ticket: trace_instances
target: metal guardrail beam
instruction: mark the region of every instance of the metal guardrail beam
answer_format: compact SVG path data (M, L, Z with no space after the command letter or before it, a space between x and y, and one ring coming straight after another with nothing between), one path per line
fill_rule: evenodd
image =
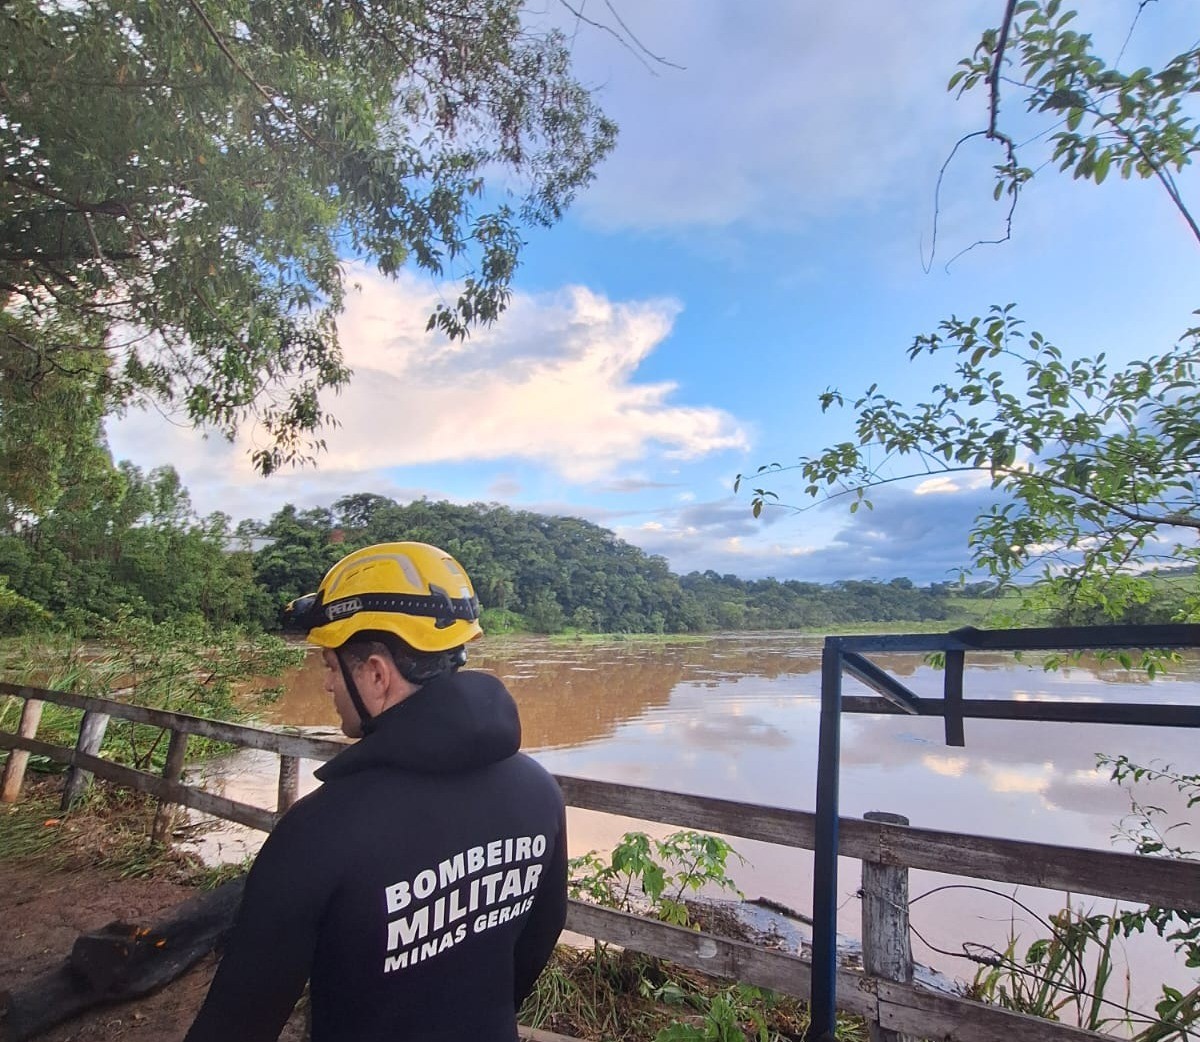
M1154 703L1114 703L1035 700L1017 702L1000 699L971 699L963 698L957 712L965 719L1033 721L1068 723L1119 724L1155 727L1200 727L1200 706ZM876 696L842 695L842 708L845 713L891 715L907 712L890 700ZM942 700L922 697L918 715L937 717L946 715Z
M823 650L813 889L813 992L807 1042L831 1042L835 1038L837 997L836 948L837 861L839 850L840 717L844 711L873 711L904 712L944 717L947 744L965 745L962 722L967 717L1194 727L1200 727L1200 707L1153 704L1116 704L1043 701L967 700L964 696L962 677L966 653L984 651L1066 651L1186 648L1200 646L1200 625L1180 624L1159 626L1060 627L985 631L969 627L944 634L924 634L827 637ZM874 652L943 653L948 667L942 699L918 698L897 681L884 681L873 668L864 670L864 654ZM881 699L843 696L842 675L855 675L885 696Z
M1200 646L1200 623L1132 626L1112 625L1089 627L1053 627L995 630L983 630L967 627L945 633L858 635L830 637L846 652L907 652L926 653L955 651L1053 651L1179 648Z
M875 690L885 699L897 707L900 711L913 715L919 715L922 711L921 699L904 685L862 655L854 652L846 652L843 656L843 667L845 672Z

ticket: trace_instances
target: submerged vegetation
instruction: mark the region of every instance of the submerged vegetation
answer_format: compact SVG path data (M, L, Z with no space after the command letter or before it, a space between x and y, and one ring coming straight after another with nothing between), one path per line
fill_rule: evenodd
M103 871L124 878L150 878L207 888L225 880L246 866L206 866L196 857L151 839L151 831L156 812L156 800L143 794L100 784L90 787L68 812L60 809L61 786L57 778L44 778L28 786L19 803L5 806L0 816L0 862L15 861L36 865L48 871L79 872Z
M1186 968L1200 972L1200 914L1194 910L1155 907L1115 907L1107 913L1069 903L1045 921L1046 936L1035 939L1020 952L1022 941L1014 928L1004 951L972 956L980 965L969 991L971 997L1034 1016L1071 1023L1091 1031L1123 1031L1138 1042L1187 1042L1200 1034L1200 978L1185 991L1163 982L1152 1012L1130 1008L1131 976L1116 974L1114 955L1123 938L1150 930L1172 946ZM1173 819L1163 807L1146 802L1148 790L1159 800L1164 789L1174 789L1189 813L1200 805L1200 774L1187 774L1168 765L1140 765L1123 756L1099 756L1099 765L1111 769L1111 779L1126 788L1131 806L1113 838L1132 847L1140 856L1168 858L1196 858L1197 851L1184 845L1196 821Z
M582 951L559 946L520 1013L520 1022L582 1039L623 1042L781 1042L801 1038L809 1023L805 1003L759 988L729 983L647 956L602 946ZM850 1042L866 1042L867 1025L859 1018L847 1018L839 1024L838 1038Z

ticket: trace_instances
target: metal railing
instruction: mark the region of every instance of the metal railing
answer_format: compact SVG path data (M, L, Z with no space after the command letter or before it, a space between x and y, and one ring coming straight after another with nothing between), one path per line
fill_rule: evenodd
M840 844L841 826L839 811L840 726L842 713L897 713L944 718L946 745L965 745L964 720L969 718L1143 725L1200 728L1200 707L1143 703L1047 702L965 698L964 665L968 652L1074 651L1193 648L1200 646L1200 625L1182 625L1071 627L986 631L968 628L944 634L928 634L827 637L823 647L813 888L813 977L809 1039L830 1042L835 1036L838 987L836 940L838 855L848 853ZM942 698L921 698L865 656L883 651L945 655ZM1158 903L1154 897L1127 887L1121 894L1103 877L1072 887L1091 894ZM843 696L842 681L847 674L877 692L880 697ZM1182 892L1166 907L1186 907L1200 905L1200 890L1193 881L1191 893ZM1106 865L1105 856L1089 851L1085 859ZM1077 863L1071 871L1085 872L1085 866ZM939 868L964 874L961 868Z

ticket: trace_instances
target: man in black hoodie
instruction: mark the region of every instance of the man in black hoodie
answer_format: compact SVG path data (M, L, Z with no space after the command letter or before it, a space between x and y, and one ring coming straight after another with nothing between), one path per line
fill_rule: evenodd
M563 800L551 775L519 751L520 726L515 703L498 678L462 669L465 643L481 634L474 590L458 562L433 546L408 542L374 545L350 555L328 572L317 593L288 606L293 618L323 650L325 681L348 736L362 739L315 772L324 785L292 807L267 839L248 877L241 911L204 1005L185 1042L270 1042L277 1038L306 982L310 983L313 1042L399 1042L403 1040L509 1042L517 1038L515 1014L552 952L565 920L567 854Z

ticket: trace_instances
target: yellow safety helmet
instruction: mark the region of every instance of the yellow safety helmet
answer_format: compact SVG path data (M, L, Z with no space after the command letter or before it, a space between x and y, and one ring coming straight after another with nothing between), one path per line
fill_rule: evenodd
M285 610L285 628L305 630L309 641L325 648L336 649L364 630L390 632L418 651L435 653L453 649L481 636L478 601L468 575L452 556L429 544L407 541L377 544L353 552L329 569L316 593L293 601Z

